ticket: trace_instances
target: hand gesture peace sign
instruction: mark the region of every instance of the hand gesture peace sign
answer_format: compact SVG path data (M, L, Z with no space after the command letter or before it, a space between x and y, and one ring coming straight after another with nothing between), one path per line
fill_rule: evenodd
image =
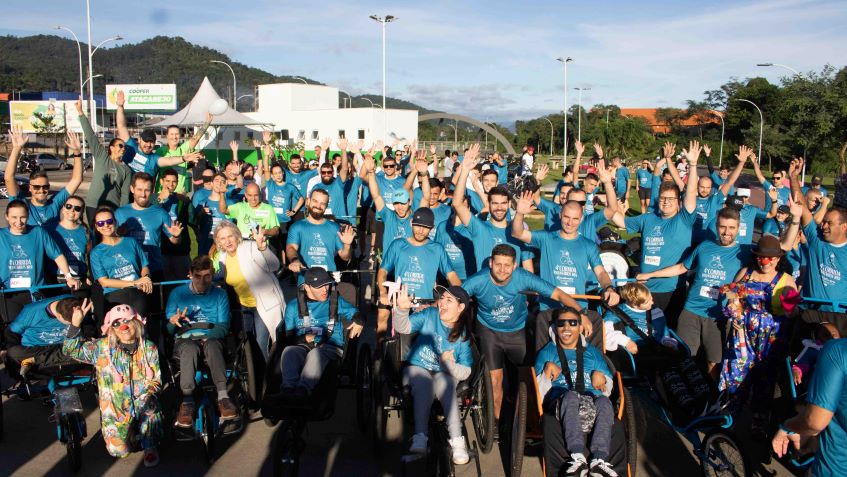
M190 321L187 315L187 306L181 310L177 307L176 313L169 317L169 322L178 328L182 326L180 322L188 322Z

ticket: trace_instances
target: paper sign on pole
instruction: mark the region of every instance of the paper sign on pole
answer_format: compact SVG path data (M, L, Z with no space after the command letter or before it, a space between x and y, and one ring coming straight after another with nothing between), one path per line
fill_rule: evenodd
M66 124L71 131L78 133L82 132L76 109L74 105L75 101L61 101L52 99L47 101L10 101L10 109L11 125L15 127L20 126L25 133L39 133L60 132L64 130ZM88 112L88 101L83 101L83 111Z
M128 111L167 111L176 110L177 106L176 84L126 84L122 85L106 85L107 110L117 110L116 99L117 91L124 91L125 99L124 109Z

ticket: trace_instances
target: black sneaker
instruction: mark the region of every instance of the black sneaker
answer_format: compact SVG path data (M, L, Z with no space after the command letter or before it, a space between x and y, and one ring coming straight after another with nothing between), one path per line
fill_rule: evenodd
M602 459L593 459L591 463L590 470L590 477L617 477L618 475L614 470L611 464Z
M584 455L582 454L576 453L572 455L565 472L565 475L569 477L587 477L589 472L589 465Z

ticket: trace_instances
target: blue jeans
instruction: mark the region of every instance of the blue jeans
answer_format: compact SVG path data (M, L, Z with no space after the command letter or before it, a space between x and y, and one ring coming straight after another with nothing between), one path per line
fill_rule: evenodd
M243 331L254 338L264 359L267 364L269 349L270 337L270 333L260 316L258 314L256 308L250 307L241 307Z

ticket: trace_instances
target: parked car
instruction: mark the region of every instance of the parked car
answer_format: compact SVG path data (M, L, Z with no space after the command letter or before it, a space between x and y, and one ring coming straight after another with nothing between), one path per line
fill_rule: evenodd
M5 156L0 155L0 172L5 172L6 166L7 168L8 158Z
M24 197L30 197L29 179L25 177L21 176L16 176L16 180L18 184L19 191L19 196ZM8 199L8 192L5 180L3 176L0 176L0 199Z
M39 169L44 170L64 170L67 166L66 161L50 153L38 153L33 155L34 158Z
M93 155L90 153L86 153L84 156L83 166L83 170L87 170L92 168L93 162ZM76 159L77 158L71 158L67 163L67 168L72 168Z

